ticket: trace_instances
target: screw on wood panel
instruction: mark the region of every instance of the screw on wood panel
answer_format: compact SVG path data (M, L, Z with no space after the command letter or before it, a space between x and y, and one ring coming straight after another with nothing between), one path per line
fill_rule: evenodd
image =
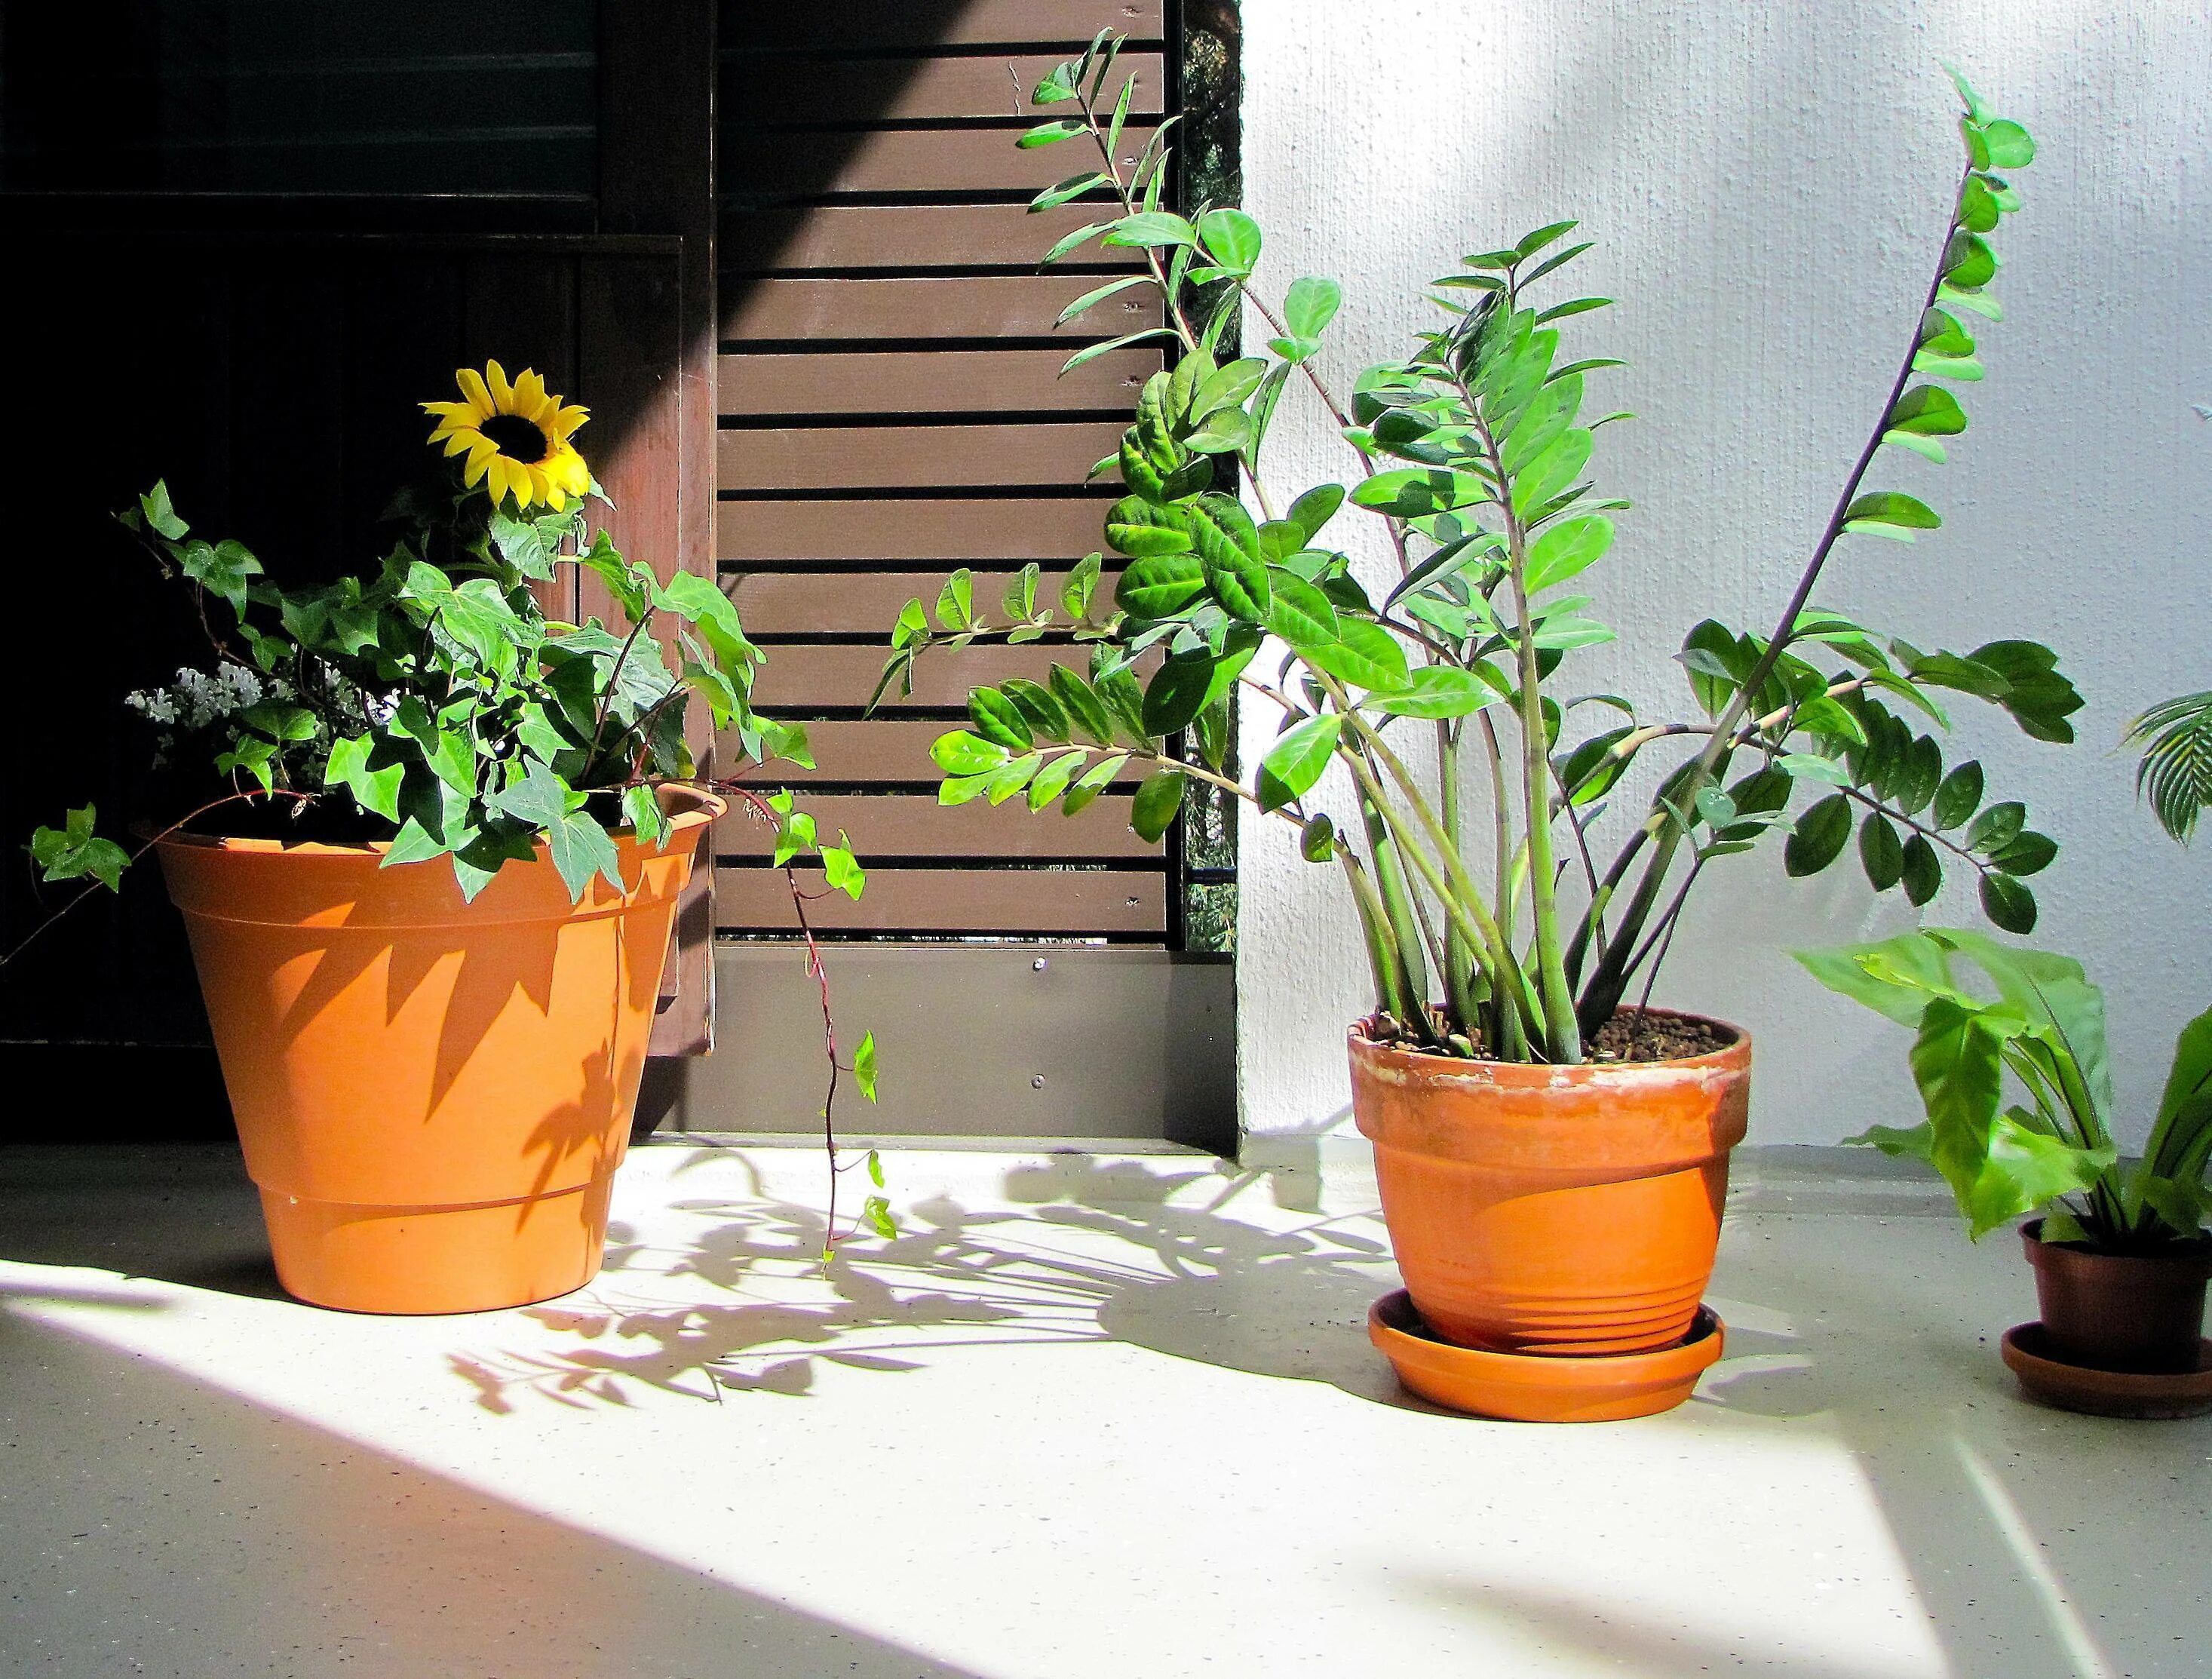
M1045 1085L1045 1079L1043 1074L1037 1074L1033 1076L1031 1082L1033 1089L1042 1089Z
M1042 972L1046 970L1048 967L1047 958L1038 958L1033 961L1033 970Z

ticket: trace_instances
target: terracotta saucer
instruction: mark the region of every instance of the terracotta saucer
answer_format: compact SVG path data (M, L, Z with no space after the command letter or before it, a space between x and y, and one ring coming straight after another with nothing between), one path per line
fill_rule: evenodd
M1559 1422L1613 1420L1647 1415L1672 1408L1687 1400L1702 1372L1722 1356L1725 1327L1711 1309L1701 1306L1687 1338L1674 1346L1647 1353L1581 1357L1511 1354L1461 1347L1437 1338L1419 1317L1405 1290L1379 1299L1369 1312L1369 1337L1391 1362L1406 1387L1435 1404L1478 1415L1517 1420Z
M2041 1323L2038 1322L2014 1325L2001 1340L2002 1356L2027 1396L2050 1406L2091 1414L2139 1420L2179 1419L2212 1412L2212 1340L2200 1341L2197 1370L2185 1372L2148 1373L2105 1371L2063 1362L2050 1354Z

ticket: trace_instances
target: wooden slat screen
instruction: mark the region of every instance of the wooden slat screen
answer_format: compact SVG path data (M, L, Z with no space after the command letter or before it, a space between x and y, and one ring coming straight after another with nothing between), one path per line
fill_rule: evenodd
M819 769L772 765L760 779L793 781L825 827L848 830L870 873L859 904L834 894L810 903L810 921L831 936L1076 938L1158 945L1170 939L1174 886L1159 852L1127 832L1130 774L1074 821L1011 805L939 806L928 743L963 718L967 686L994 673L1042 676L1056 659L1080 668L1088 651L1062 641L926 661L913 691L864 716L900 605L960 564L977 570L977 599L995 611L1006 579L1031 560L1054 574L1097 547L1115 478L1085 475L1115 449L1135 394L1163 360L1157 348L1115 351L1062 380L1057 369L1076 347L1160 324L1157 298L1139 287L1058 326L1070 300L1140 259L1091 246L1063 268L1040 273L1036 258L1060 234L1108 212L1098 202L1029 215L1029 195L1095 162L1088 142L1021 151L1013 140L1035 117L1025 95L1046 70L1109 26L1132 37L1115 76L1139 82L1121 150L1132 163L1169 109L1163 0L829 0L810 7L723 4L720 28L717 557L750 631L769 652L758 692L764 709L807 721ZM796 930L762 824L734 814L716 832L716 921L726 934L771 935Z

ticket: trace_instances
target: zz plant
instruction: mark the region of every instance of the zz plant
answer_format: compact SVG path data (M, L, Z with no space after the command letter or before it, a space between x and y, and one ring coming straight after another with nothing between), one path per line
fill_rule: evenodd
M1093 471L1121 475L1104 538L1125 562L1106 599L1103 553L1085 558L1047 605L1036 566L1018 578L995 624L956 572L929 612L915 599L897 622L884 682L908 684L915 661L937 648L1072 631L1089 662L973 690L969 724L935 743L944 801L1013 799L1075 813L1127 770L1145 771L1131 821L1149 839L1164 834L1194 781L1297 826L1304 858L1340 870L1362 923L1379 1007L1404 1039L1437 1052L1566 1064L1584 1060L1639 976L1649 984L1707 867L1780 831L1790 874L1820 873L1853 841L1870 885L1929 903L1949 866L1971 871L1991 921L2025 932L2037 915L2027 878L2056 854L2014 800L1987 800L1981 766L1946 757L1946 691L1993 703L2033 738L2064 742L2080 699L2044 645L1999 639L1964 654L1926 650L1815 601L1829 558L1847 538L1911 541L1942 521L1917 498L1868 483L1887 449L1940 461L1968 417L1950 387L1983 376L1969 320L1999 319L1990 234L2020 200L2004 174L2033 157L2027 132L1990 113L1962 82L1964 163L1936 267L1887 396L1774 629L1763 635L1700 621L1679 653L1695 709L1680 719L1647 720L1620 697L1573 692L1566 668L1577 651L1613 638L1581 589L1610 547L1621 502L1601 495L1589 473L1597 433L1623 415L1585 417L1586 381L1618 362L1566 352L1562 336L1609 300L1542 293L1587 248L1565 221L1468 259L1435 289L1446 320L1339 394L1315 362L1341 295L1333 280L1301 277L1273 304L1254 285L1262 230L1236 209L1165 210L1166 125L1126 173L1115 160L1134 79L1105 98L1121 41L1109 33L1038 84L1035 103L1073 109L1026 132L1020 144L1091 143L1101 161L1036 197L1036 210L1110 191L1117 210L1054 245L1048 265L1092 242L1141 252L1144 269L1076 299L1064 319L1125 289L1156 290L1165 325L1077 352L1068 366L1134 342L1166 338L1175 364L1147 381L1119 451ZM1327 409L1358 476L1284 498L1261 470L1272 418L1294 380ZM1662 743L1686 748L1609 860L1595 849L1602 800ZM1374 520L1396 561L1389 583L1370 591L1329 532L1338 518ZM1246 775L1232 763L1233 706L1241 694L1279 714L1275 741ZM1266 326L1267 354L1221 358L1240 311ZM1414 733L1449 770L1431 788L1419 767Z

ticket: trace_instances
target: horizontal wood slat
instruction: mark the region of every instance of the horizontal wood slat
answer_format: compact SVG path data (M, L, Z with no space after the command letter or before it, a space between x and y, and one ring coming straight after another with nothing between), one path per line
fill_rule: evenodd
M866 867L880 858L1001 856L1026 859L1158 858L1159 847L1138 837L1127 826L1133 799L1127 794L1108 794L1070 818L1055 807L1033 813L1021 797L994 807L981 799L948 807L929 794L830 795L805 798L801 804L825 835L848 834ZM735 813L716 824L713 848L720 855L765 856L774 849L774 829Z
M887 641L902 605L915 597L933 603L951 566L925 571L878 571L853 574L758 572L741 575L734 581L732 595L747 632L755 636L869 635ZM996 620L1004 620L1003 597L1015 574L998 571L975 573L972 585L975 601ZM1038 599L1066 620L1058 596L1063 572L1047 567L1040 583ZM1107 574L1099 585L1100 597L1110 597L1113 574Z
M1109 204L1076 203L1032 214L1023 203L974 204L842 205L726 212L722 218L718 251L726 276L805 269L854 270L1034 266L1055 243L1080 227L1109 218ZM1126 247L1107 247L1092 243L1066 260L1091 265L1135 269L1144 265L1141 253ZM1088 283L1067 290L1069 299L1090 287Z
M718 435L718 483L722 490L922 489L998 485L1050 487L1081 485L1091 465L1118 450L1123 426L1114 423L1042 423L1029 424L850 427L779 427L721 430Z
M961 720L932 721L905 718L811 721L805 726L819 768L811 771L780 760L744 771L743 779L748 785L769 789L787 782L797 787L814 783L879 786L887 784L935 787L940 777L929 752L932 743L945 733L965 726ZM727 767L744 762L734 734L723 736L719 761ZM1133 784L1142 778L1144 766L1132 762L1116 778L1117 784Z
M741 185L747 199L757 203L769 194L788 199L839 194L1005 191L1036 192L1098 164L1095 146L1087 155L1076 152L1074 141L1025 150L1016 144L1018 131L1008 126L818 133L797 131L725 132L718 165L723 182ZM1158 125L1132 120L1118 141L1117 161L1125 174L1134 168Z
M1132 408L1146 379L1164 366L1161 352L1139 348L1109 353L1061 375L1066 350L729 355L720 359L718 404L726 417L846 415L1002 411L1018 414L1035 410L1121 410Z
M1104 518L1113 486L1106 493L1052 497L847 500L783 499L723 502L718 508L718 554L726 568L758 563L795 564L815 562L939 565L1058 559L1068 563L1103 547Z
M928 58L827 58L744 54L741 38L738 56L724 59L721 75L721 108L733 131L793 125L864 125L921 119L1014 117L1039 122L1060 113L1030 106L1029 94L1065 55L1057 52L1012 58L994 54ZM1139 116L1156 116L1163 110L1163 61L1158 52L1130 51L1119 57L1101 101L1110 109L1131 72L1138 81L1130 109ZM1086 140L1064 143L1090 147Z
M1136 287L1103 300L1064 325L1056 324L1062 311L1098 283L1076 276L952 277L927 276L894 278L769 278L732 282L723 287L721 337L726 342L759 341L978 338L1065 335L1072 339L1116 337L1161 324L1158 295L1149 287Z
M1073 872L934 869L877 869L869 872L863 897L856 902L838 891L810 899L805 908L809 922L818 930L1038 934L1112 934L1163 936L1165 929L1165 881L1161 873L1111 870ZM799 928L784 873L759 867L725 866L716 869L715 901L718 926L726 930L796 933ZM803 891L821 891L819 872L801 869L798 876Z
M877 646L783 644L767 648L768 662L756 676L756 700L765 709L795 712L864 707L878 680L889 648ZM1012 678L1047 681L1051 666L1059 662L1080 673L1090 669L1088 647L1025 645L1016 647L994 645L929 651L914 666L912 696L901 697L896 684L884 695L884 707L963 708L973 687Z
M927 50L933 47L1011 45L1024 49L1038 44L1079 48L1108 27L1138 40L1156 45L1164 34L1164 0L842 0L836 4L757 3L757 0L723 0L719 38L726 58L738 52L898 47Z

